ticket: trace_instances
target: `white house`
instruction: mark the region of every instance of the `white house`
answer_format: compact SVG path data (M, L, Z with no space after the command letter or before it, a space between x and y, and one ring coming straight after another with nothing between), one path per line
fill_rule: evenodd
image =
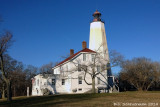
M82 48L83 49L76 53L75 54L73 49L70 50L70 56L66 59L58 64L53 68L53 74L46 74L44 75L40 74L36 76L32 79L32 95L40 95L70 93L86 93L91 91L92 89L93 84L94 84L97 91L98 92L110 92L115 88L114 84L114 80L111 71L111 69L106 69L109 65L109 58L108 49L105 30L104 24L105 23L101 21L101 13L99 13L96 9L96 11L93 15L94 19L92 20L94 21L90 23L90 32L89 49L87 48L87 44L84 40L82 43Z

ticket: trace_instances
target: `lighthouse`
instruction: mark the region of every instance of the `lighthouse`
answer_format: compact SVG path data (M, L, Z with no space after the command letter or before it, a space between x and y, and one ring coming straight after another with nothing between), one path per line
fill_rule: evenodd
M104 23L101 19L101 13L96 10L93 14L93 20L90 24L90 30L89 45L89 49L93 50L101 54L104 58L104 59L108 60L109 63L109 56L107 43L106 36L105 28Z

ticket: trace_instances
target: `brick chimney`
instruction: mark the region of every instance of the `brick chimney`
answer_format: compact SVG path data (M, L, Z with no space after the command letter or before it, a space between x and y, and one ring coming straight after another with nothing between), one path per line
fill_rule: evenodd
M70 55L71 57L74 53L74 49L70 49Z
M82 44L82 49L83 49L87 48L87 44L86 41L83 41Z

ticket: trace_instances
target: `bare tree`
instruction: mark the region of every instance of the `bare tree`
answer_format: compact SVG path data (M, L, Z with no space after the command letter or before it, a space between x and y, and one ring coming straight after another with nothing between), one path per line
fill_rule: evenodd
M96 54L95 54L93 59L92 60L94 61L92 61L87 64L82 64L81 68L82 68L85 73L84 78L85 83L89 85L92 85L92 93L95 93L96 92L95 85L95 78L99 75L103 76L101 77L103 78L99 78L102 82L109 86L110 89L112 84L108 83L109 82L108 79L109 76L112 76L111 69L113 67L118 66L123 59L123 56L119 53L114 50L115 51L110 51L110 59L103 58L105 57L103 56L102 52L98 52L97 50ZM90 82L89 84L86 80L86 74L89 74L91 76L92 80L91 84Z
M26 88L25 88L25 92L27 92L27 90L26 89L27 89L27 87L30 87L30 90L32 89L32 82L31 82L31 79L35 76L37 75L37 72L38 72L38 68L31 65L29 65L25 68L24 72L25 72L25 76L26 76L26 81L25 81L25 84L26 86L25 86ZM31 91L30 92L31 92ZM31 93L30 93L31 94Z
M101 82L102 81L107 86L109 85L111 87L109 83L108 85L108 79L107 75L110 76L111 76L111 68L118 65L119 63L123 58L123 56L117 52L115 51L111 53L112 58L109 60L108 58L104 57L105 56L104 53L100 52L101 51L97 51L94 53L89 54L93 56L92 57L91 60L86 61L82 61L82 59L75 58L75 60L72 60L71 58L70 62L74 65L71 69L66 68L66 69L63 67L61 67L61 75L65 77L69 75L70 74L74 73L74 71L79 71L79 69L81 69L83 74L83 79L87 85L91 85L92 87L92 93L96 93L95 84L96 83L95 80L100 74L102 78L99 78ZM90 77L91 79L91 81L87 81L87 79L85 79ZM110 64L110 62L111 59L111 63L112 62L114 63Z
M3 54L3 59L5 71L5 73L7 77L8 78L9 78L12 83L11 87L12 93L12 97L19 96L25 96L27 92L27 87L30 87L31 90L31 78L36 75L38 69L36 67L29 65L30 66L25 66L23 63L16 60L10 57L9 55L5 54L4 56ZM6 89L6 84L2 77L2 72L0 72L0 93L2 94L2 98L5 98L7 90Z
M5 84L3 78L2 80L2 75L0 75L0 92L2 96L0 97L5 98ZM1 73L0 72L0 74L1 74Z
M11 83L10 78L7 77L7 73L4 65L4 56L8 49L11 45L12 41L11 38L12 40L12 34L10 32L6 31L2 36L1 34L0 41L0 63L1 67L0 65L1 69L2 77L6 84L7 90L7 100L10 101L12 100L11 93Z
M120 73L120 76L121 80L127 81L129 83L133 86L138 90L140 91L145 90L145 91L149 89L154 82L159 81L159 74L160 68L159 64L156 63L151 61L151 60L144 57L140 57L142 58L133 58L132 60L128 60L124 61L124 63L122 65L122 69Z
M55 64L51 62L50 63L43 65L40 67L40 73L45 74L52 74L53 72L52 68L56 65Z

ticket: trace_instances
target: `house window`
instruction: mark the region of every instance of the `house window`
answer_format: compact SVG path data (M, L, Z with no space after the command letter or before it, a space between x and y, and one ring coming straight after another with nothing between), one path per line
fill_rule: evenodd
M95 55L93 54L91 56L93 62L94 60Z
M78 77L78 84L82 84L82 77Z
M56 80L54 79L52 79L52 85L55 85L56 84Z
M60 72L64 71L63 70L63 67L61 65L60 67Z
M66 65L66 71L68 71L68 65Z
M65 85L65 79L62 79L62 85Z
M64 71L62 65L60 68L60 71L64 77Z
M78 64L78 71L81 71L81 64Z
M100 77L97 77L97 84L100 84Z
M47 82L44 82L44 85L47 85Z
M83 57L83 61L86 61L86 54L84 52Z
M36 86L36 80L34 80L34 86Z
M77 89L80 91L82 91L82 88Z
M37 81L37 86L39 86L39 78Z
M100 72L100 66L97 66L97 72Z

